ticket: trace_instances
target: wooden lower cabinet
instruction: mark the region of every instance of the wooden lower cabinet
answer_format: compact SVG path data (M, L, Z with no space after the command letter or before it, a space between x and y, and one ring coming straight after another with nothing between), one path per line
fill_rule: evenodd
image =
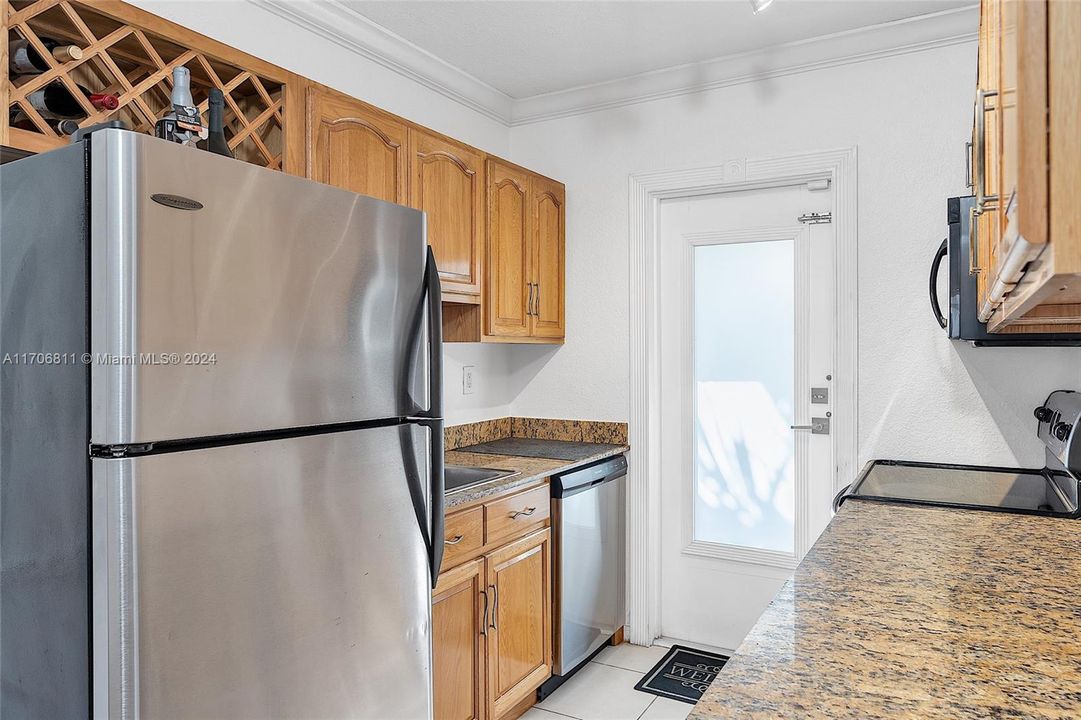
M432 612L433 634L433 682L435 717L442 720L482 720L486 717L487 699L485 691L485 647L486 625L484 559L477 559L442 574L433 593Z
M494 718L500 718L550 677L552 648L551 619L550 531L545 529L508 544L486 557L488 588L493 595L488 635L488 691Z
M433 673L435 720L501 719L515 714L531 694L551 675L552 650L551 549L549 528L540 529L493 549L484 556L442 573L433 595Z

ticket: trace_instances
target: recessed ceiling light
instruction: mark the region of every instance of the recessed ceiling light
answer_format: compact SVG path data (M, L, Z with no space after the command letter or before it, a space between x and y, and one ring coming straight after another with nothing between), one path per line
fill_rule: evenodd
M756 15L763 11L767 8L772 4L773 0L750 0L753 12Z

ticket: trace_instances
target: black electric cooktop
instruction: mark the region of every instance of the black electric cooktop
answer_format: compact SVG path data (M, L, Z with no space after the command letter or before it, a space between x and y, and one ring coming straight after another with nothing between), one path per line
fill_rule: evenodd
M883 460L876 460L867 465L857 481L839 495L835 504L839 506L845 499L852 498L889 502L999 511L1065 517L1078 517L1078 482L1067 473L1046 469L1035 470Z

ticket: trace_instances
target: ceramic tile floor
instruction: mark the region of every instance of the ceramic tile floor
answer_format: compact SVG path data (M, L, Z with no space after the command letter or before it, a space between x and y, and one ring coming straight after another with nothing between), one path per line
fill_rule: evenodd
M535 706L522 716L522 720L667 720L685 720L693 705L635 690L634 686L664 655L669 648L658 646L647 648L626 644L608 647L545 700Z

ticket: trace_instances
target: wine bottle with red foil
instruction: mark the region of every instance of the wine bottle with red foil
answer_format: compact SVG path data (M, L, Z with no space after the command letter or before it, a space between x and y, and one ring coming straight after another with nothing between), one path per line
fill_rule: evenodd
M66 119L80 120L88 116L82 104L74 97L65 84L59 81L54 81L28 95L27 99L43 118L55 121ZM94 108L103 111L111 111L118 108L119 100L117 95L94 93L80 84L76 86Z
M21 38L9 40L8 54L10 75L35 75L45 72L50 69L50 64L28 40ZM79 46L59 41L46 37L40 37L41 43L50 53L56 62L62 63L83 58L83 50Z

